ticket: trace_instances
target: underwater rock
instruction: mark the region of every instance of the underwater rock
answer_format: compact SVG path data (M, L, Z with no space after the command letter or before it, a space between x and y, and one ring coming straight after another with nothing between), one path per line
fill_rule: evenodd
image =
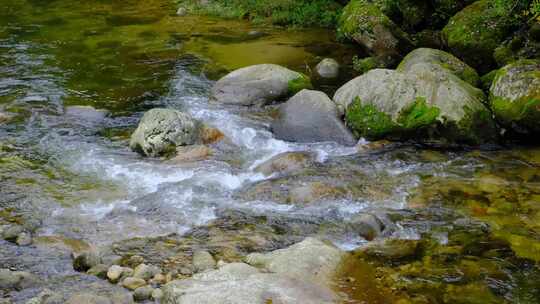
M307 152L286 152L277 155L257 166L254 171L264 174L265 176L269 176L274 174L285 175L291 174L298 171L313 165L312 155Z

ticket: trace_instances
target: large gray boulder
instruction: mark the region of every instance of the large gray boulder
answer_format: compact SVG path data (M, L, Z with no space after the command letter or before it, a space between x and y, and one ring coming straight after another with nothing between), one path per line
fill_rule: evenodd
M340 118L335 104L325 93L311 90L302 90L291 98L284 104L280 106L279 113L279 117L272 124L272 130L277 138L289 141L300 142L310 142L333 141L345 145L354 145L356 141L353 136L343 123Z
M497 72L490 90L490 106L497 120L506 127L519 134L536 134L540 133L540 61L536 60L522 60L513 63L502 68Z
M443 69L452 73L473 86L478 86L480 78L477 72L468 65L451 54L438 49L424 48L418 48L407 55L401 62L397 68L398 71L405 72L411 71L416 64L430 64L434 70L439 70Z
M218 269L197 274L190 279L173 281L163 286L163 293L162 304L180 304L184 303L197 304L255 304L278 303L285 304L302 303L311 304L340 303L339 299L329 286L341 260L345 254L336 248L314 239L308 238L302 242L285 249L266 254L251 255L247 261L265 269L261 269L242 263L225 264Z
M212 95L214 99L221 103L238 105L242 106L261 105L281 99L290 96L303 89L311 87L311 83L308 77L302 74L274 64L261 64L238 69L228 74L216 82L212 89Z
M144 155L152 157L174 153L179 146L191 145L198 142L202 123L196 120L186 113L171 109L153 109L145 113L138 126L131 138L130 145L131 149Z
M489 111L483 104L486 98L482 91L472 86L450 71L431 62L419 62L400 70L375 69L350 81L339 89L334 96L334 100L341 111L346 112L346 122L356 136L377 139L385 138L402 140L412 138L422 141L456 142L460 143L477 144L485 142L494 138L496 130Z

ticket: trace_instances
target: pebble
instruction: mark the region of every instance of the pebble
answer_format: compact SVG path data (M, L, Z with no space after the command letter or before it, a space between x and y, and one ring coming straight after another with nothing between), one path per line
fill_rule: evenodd
M102 279L107 279L108 268L107 265L103 264L99 264L95 266L94 266L87 271L87 274L93 275Z
M85 272L87 271L91 268L101 263L101 259L97 252L91 251L86 251L76 256L73 262L73 268L77 271Z
M133 297L133 299L137 302L142 302L148 300L150 300L152 296L152 294L154 290L152 287L148 286L143 286L134 290Z
M138 278L145 280L149 280L153 278L155 275L160 273L161 271L158 267L151 265L144 264L140 264L135 268L133 273L133 277Z
M130 277L128 277L122 281L122 286L130 290L134 290L138 288L146 285L146 281L142 279L138 278Z

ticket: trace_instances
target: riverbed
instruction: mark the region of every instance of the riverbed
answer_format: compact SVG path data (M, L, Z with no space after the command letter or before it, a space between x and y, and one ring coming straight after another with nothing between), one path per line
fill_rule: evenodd
M0 240L0 267L32 272L44 280L34 288L0 293L15 303L23 303L46 288L68 295L83 288L108 293L122 288L72 270L70 252L93 248L121 254L139 254L154 263L174 267L194 250L203 247L225 260L238 260L250 252L265 252L289 246L311 235L330 242L344 250L355 250L372 242L355 233L353 222L361 214L374 214L384 223L385 230L376 238L423 242L423 253L399 263L365 259L379 270L380 293L345 290L354 303L391 303L392 286L418 300L427 299L428 303L539 303L540 220L540 149L532 147L500 146L441 148L402 143L377 146L360 139L360 149L329 142L301 144L274 139L269 127L274 107L247 109L218 104L208 98L213 82L233 69L260 63L274 63L308 74L321 59L332 56L344 65L341 78L331 82L315 81L316 88L330 94L353 75L349 60L361 50L336 42L332 30L292 30L251 24L243 20L222 20L197 16L177 17L174 5L165 0L137 1L56 1L0 0L0 111L9 118L0 124L0 226L23 225L34 234L34 244L24 247ZM128 148L129 137L145 111L157 107L179 109L223 132L230 145L212 159L188 164L172 163L164 159L142 157ZM315 160L311 166L292 176L264 176L253 168L278 154L292 151L309 152ZM324 194L305 199L293 196L297 188L322 190ZM351 276L372 277L352 272Z

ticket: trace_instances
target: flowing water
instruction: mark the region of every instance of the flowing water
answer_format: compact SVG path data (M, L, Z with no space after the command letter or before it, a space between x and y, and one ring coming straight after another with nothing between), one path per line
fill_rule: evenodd
M174 16L175 7L167 0L128 1L72 1L0 0L0 112L9 115L9 121L0 124L0 225L22 224L35 234L34 245L22 248L0 240L0 266L34 272L44 279L39 287L1 294L19 304L47 287L67 295L83 288L112 293L115 288L104 281L72 271L69 253L92 246L120 254L140 254L165 266L181 262L180 247L207 248L226 259L240 258L248 252L279 249L313 234L349 251L369 243L355 231L354 220L363 213L376 214L386 226L380 238L421 242L422 253L401 262L364 259L379 270L377 283L361 283L370 288L379 283L379 294L345 290L357 302L388 303L396 289L420 303L538 303L540 296L538 261L540 257L540 150L527 147L484 147L479 150L442 151L412 145L393 145L380 150L362 152L332 143L297 144L274 139L268 128L273 108L248 110L219 105L207 98L214 79L233 69L256 63L278 63L306 73L322 58L329 56L345 62L358 50L336 43L331 32L320 30L287 30L251 25L245 22ZM128 139L143 113L154 106L180 109L221 130L231 143L210 160L187 164L175 164L162 159L143 158L128 149ZM281 152L306 150L315 154L316 164L294 176L265 176L252 170L259 164ZM325 195L306 202L295 202L293 192L300 187L316 188ZM334 83L316 83L317 87L329 94L350 75L345 70L344 78ZM372 276L352 271L365 280Z

